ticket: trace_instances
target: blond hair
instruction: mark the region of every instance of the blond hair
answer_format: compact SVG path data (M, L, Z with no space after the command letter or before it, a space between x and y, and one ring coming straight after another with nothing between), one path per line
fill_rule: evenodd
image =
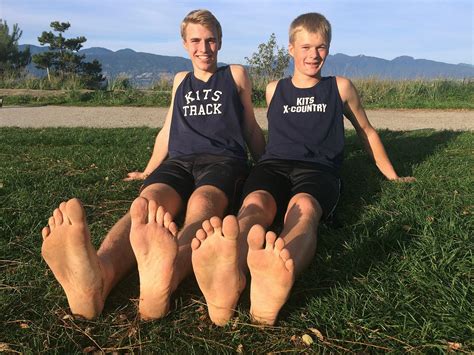
M181 24L181 36L183 40L186 40L186 29L188 24L191 23L195 24L199 24L203 26L212 31L216 29L217 39L220 45L222 38L222 29L220 24L216 17L209 11L204 9L197 9L199 10L194 10L187 14L183 20Z
M290 26L289 33L289 42L294 44L296 33L303 29L311 33L318 33L322 35L327 41L329 46L331 40L331 26L328 20L322 15L318 13L307 13L301 15L294 19Z

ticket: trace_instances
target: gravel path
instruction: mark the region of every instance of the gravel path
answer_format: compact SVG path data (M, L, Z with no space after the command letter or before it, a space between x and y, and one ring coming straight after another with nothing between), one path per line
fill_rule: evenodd
M124 127L138 127L142 126L153 127L161 127L167 112L167 108L129 107L73 107L59 106L21 107L7 106L0 109L0 127L42 128L47 127L96 127L101 128ZM367 112L370 122L378 129L403 130L411 130L427 128L438 130L474 130L474 110L451 110L447 111L433 110L368 110ZM266 116L266 109L255 109L256 119L263 129L267 127ZM352 127L346 119L346 128Z

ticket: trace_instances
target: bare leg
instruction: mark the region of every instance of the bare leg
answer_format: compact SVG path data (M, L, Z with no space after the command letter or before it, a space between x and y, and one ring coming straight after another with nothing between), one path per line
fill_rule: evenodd
M316 250L316 235L318 223L323 212L316 200L308 194L301 193L296 195L290 200L285 218L283 231L278 239L274 233L270 232L264 236L265 232L262 227L256 226L251 229L248 237L250 249L248 255L248 263L252 279L251 284L251 314L256 322L273 325L281 308L288 298L295 279L310 263ZM266 244L264 249L264 240Z
M213 322L218 325L225 325L233 315L236 306L241 293L245 286L245 276L239 266L237 240L239 233L238 223L235 216L227 216L223 221L217 217L213 217L208 221L203 222L203 229L197 230L196 237L192 242L192 247L193 251L192 258L195 273L199 286L205 297L210 317Z
M154 200L148 201L140 196L133 203L131 207L131 226L130 241L137 260L140 282L140 292L139 311L142 319L151 319L163 317L168 313L170 296L173 291L171 283L172 282L178 248L176 237L177 227L171 216L162 206L158 206Z
M81 203L76 198L60 204L59 208L54 210L53 215L49 220L49 227L43 228L42 233L43 238L42 255L66 294L72 313L90 319L94 318L102 311L105 299L104 286L105 271L101 266L95 250L91 243L89 230L85 218L85 214Z

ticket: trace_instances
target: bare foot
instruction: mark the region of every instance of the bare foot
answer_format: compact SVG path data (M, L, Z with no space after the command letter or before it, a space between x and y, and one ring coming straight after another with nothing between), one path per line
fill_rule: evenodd
M42 229L43 242L42 251L43 257L64 290L72 313L90 319L97 317L102 311L105 298L103 294L104 276L96 251L92 245L83 207L78 199L72 199L67 202L63 202L53 213L48 222L49 226Z
M248 236L249 249L247 260L251 276L250 296L251 306L250 312L252 317L255 322L268 325L273 325L276 321L279 311L286 302L288 298L295 279L294 274L294 263L290 256L288 250L284 248L284 243L283 239L279 238L272 232L266 232L261 225L255 225L250 230Z
M173 279L176 259L178 248L176 236L177 232L177 227L169 213L165 211L163 207L158 207L155 201L139 197L132 203L130 211L131 217L131 225L130 242L137 261L140 283L140 291L139 312L142 319L154 319L164 317L169 311L170 294L174 291Z
M241 293L245 287L245 276L242 272L239 267L237 238L239 234L239 227L235 216L227 216L223 222L217 217L213 217L208 221L203 222L203 228L197 231L196 236L193 240L191 246L193 250L192 258L192 262L195 275L200 288L203 293L207 303L209 315L211 319L216 325L223 326L229 321L233 314Z

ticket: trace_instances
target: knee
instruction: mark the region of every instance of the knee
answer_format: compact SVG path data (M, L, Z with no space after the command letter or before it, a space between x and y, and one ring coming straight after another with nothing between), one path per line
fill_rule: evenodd
M225 209L228 203L228 199L224 192L216 188L202 188L193 192L188 201L188 209L216 207L220 209Z
M247 211L251 213L258 213L258 212L270 215L272 215L272 220L276 213L277 209L276 201L271 194L265 191L259 191L253 192L246 196L243 202L241 209L241 213L245 213Z
M319 204L316 199L312 196L305 193L301 193L294 196L290 201L287 214L293 210L297 210L297 211L303 218L305 217L313 219L313 218L320 219L322 215L322 210Z

